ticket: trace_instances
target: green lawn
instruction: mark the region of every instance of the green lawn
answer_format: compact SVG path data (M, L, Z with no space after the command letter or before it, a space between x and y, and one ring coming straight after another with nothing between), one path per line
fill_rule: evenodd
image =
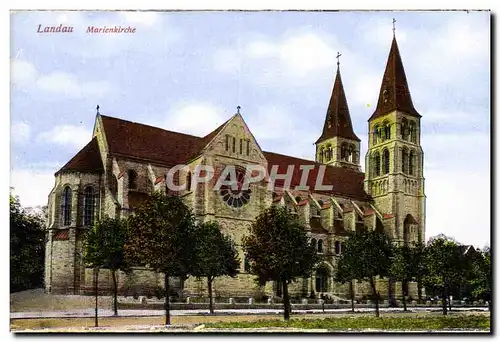
M309 329L352 330L378 329L391 330L441 330L464 329L473 330L477 329L489 331L490 327L490 315L459 315L453 316L448 316L401 317L381 317L379 318L366 316L340 317L336 317L320 319L292 319L288 322L281 320L262 320L251 322L230 322L210 323L206 325L206 328L253 328L276 327L288 327Z

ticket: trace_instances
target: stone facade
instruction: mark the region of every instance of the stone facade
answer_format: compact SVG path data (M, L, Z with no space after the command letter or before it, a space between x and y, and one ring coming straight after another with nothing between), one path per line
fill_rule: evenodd
M342 132L332 135L326 126L316 149L316 164L330 164L328 171L348 178L339 181L341 185L345 182L357 186L353 178L364 177L359 184L362 194L346 187L343 192L288 189L278 186L268 190L268 178L251 186L249 200L240 206L235 206L219 191L213 189L216 181L227 164L243 168L248 165L259 165L269 171L270 158L293 158L263 152L239 112L216 130L205 137L200 138L168 132L172 138L200 142L200 147L193 156L182 161L185 166L178 173L178 183L194 185L177 193L193 211L198 221L218 221L223 232L235 240L241 262L240 272L236 278L222 277L216 279L213 287L215 296L247 296L280 295L279 285L270 283L263 287L257 286L252 275L247 273L241 242L255 218L262 210L272 205L284 206L297 216L316 243L322 260L310 279L303 279L290 286L291 296L304 296L327 294L347 298L350 285L333 282L333 276L348 232L366 228L386 232L397 244L425 239L425 203L423 169L423 154L420 144L420 119L401 111L394 110L369 120L369 138L366 159L366 173L362 175L359 160L360 142L353 132L344 97L345 113L339 113L329 108L328 115L342 115L349 134ZM126 218L153 190L167 190L167 174L175 165L160 158L149 158L140 153L144 147L135 145L136 155L118 150L121 138L125 142L130 140L125 131L135 129L139 133L148 130L157 135L166 134L147 126L107 117L97 114L91 143L85 147L56 174L54 187L49 195L46 250L45 281L46 291L54 293L80 294L93 292L94 282L92 271L82 263L83 234L92 221L105 216ZM119 292L129 294L150 294L163 286L163 276L147 269L138 267L129 275L118 273ZM172 280L173 287L193 296L206 295L206 282L189 277L184 283L177 279ZM376 284L383 297L400 295L399 285L384 279L379 279ZM199 183L193 180L199 166L211 166L215 171L215 177L210 183ZM111 279L108 270L102 270L99 277L99 290L105 292L110 291ZM354 281L353 286L357 298L371 294L368 284ZM169 138L163 140L165 154L177 152L174 147L168 148ZM114 134L110 123L117 124L124 133ZM416 287L410 284L410 295L416 298ZM341 146L353 146L346 156ZM325 125L331 125L337 119L327 118ZM326 159L324 151L330 147L334 147ZM381 136L379 128L388 126L387 130ZM294 163L306 162L295 158Z

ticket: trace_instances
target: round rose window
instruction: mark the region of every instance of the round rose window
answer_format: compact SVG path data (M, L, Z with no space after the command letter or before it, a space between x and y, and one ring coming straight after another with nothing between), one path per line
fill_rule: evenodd
M231 185L227 184L221 185L220 190L220 194L223 200L230 206L235 208L239 208L248 203L250 197L251 191L249 188L245 190L242 189L245 176L245 171L236 169L236 187L232 188ZM226 176L226 181L231 180L230 175Z

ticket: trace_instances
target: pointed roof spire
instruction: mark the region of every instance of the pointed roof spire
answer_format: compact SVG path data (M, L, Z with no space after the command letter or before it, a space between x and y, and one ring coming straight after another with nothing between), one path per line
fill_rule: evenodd
M379 94L377 106L369 121L379 116L383 115L392 111L397 110L404 112L409 115L417 117L421 117L414 107L412 101L402 61L394 32L392 43L384 74ZM395 32L395 27L392 28Z
M357 141L361 141L354 132L353 129L348 106L341 78L339 63L340 52L337 55L337 71L332 93L329 104L322 134L316 142L316 144L326 139L336 137L341 137Z

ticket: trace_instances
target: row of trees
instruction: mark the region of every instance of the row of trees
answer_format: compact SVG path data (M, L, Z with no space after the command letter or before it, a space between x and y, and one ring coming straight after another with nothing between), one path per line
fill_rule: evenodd
M116 270L128 272L131 265L145 265L157 272L164 274L165 308L166 324L170 324L169 284L170 276L185 279L190 276L206 278L210 302L210 311L213 313L212 285L215 278L221 276L236 276L240 263L234 242L228 237L222 234L216 221L197 224L191 211L178 197L155 193L148 201L126 220L105 219L97 223L87 233L84 256L87 263L96 269L103 268L111 269L113 282L114 310L117 315L117 293ZM407 299L407 282L416 281L441 294L444 311L446 315L446 300L453 287L466 281L474 285L476 296L490 297L491 275L489 265L489 254L485 252L476 260L467 260L455 242L443 236L432 239L427 246L419 245L396 247L384 233L366 230L359 232L353 232L346 241L335 277L337 281L351 284L351 299L353 304L352 280L365 281L370 284L376 307L376 315L379 315L379 294L376 287L376 277L390 277L403 283L403 298ZM285 320L289 319L291 310L288 287L293 282L310 276L321 260L305 229L286 208L271 206L259 215L251 227L248 235L242 238L242 246L249 265L249 272L255 275L257 283L261 285L273 280L282 287Z
M197 224L192 213L179 197L165 195L160 193L154 193L150 199L130 217L126 220L106 218L95 223L87 233L84 246L84 261L96 270L103 268L110 269L113 283L113 299L114 314L118 315L117 304L117 271L131 272L131 265L145 265L156 272L164 274L164 304L166 320L165 324L170 324L170 278L175 276L185 280L188 276L202 277L206 278L210 300L210 312L213 312L212 284L216 277L225 275L233 277L237 274L240 261L233 241L222 233L217 222L209 222Z
M455 294L460 294L463 288L469 288L469 294L475 298L486 300L491 306L491 254L488 249L478 253L465 254L463 248L451 239L443 235L431 238L427 244L415 243L396 247L384 233L366 230L351 234L345 245L344 252L339 261L335 280L344 283L350 282L350 293L352 303L354 299L352 287L352 281L368 281L372 291L372 298L375 302L377 318L379 314L379 303L380 295L376 288L376 279L386 277L395 281L401 282L402 297L404 310L407 311L406 302L408 295L408 282L417 282L419 300L422 295L421 287L425 287L427 294L436 295L442 299L443 314L447 315L447 307L451 308L450 295Z

